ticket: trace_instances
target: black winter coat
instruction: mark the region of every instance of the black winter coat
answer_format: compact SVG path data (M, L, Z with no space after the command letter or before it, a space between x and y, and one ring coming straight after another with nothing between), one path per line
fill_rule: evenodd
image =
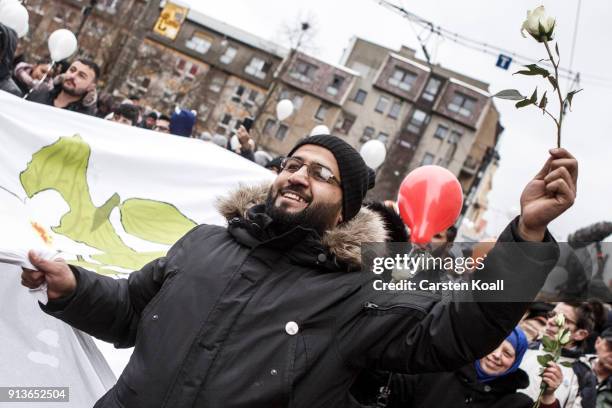
M530 408L534 401L524 393L517 393L517 390L525 388L529 385L529 377L522 369L485 383L478 382L475 369L472 363L452 372L430 373L417 375L393 374L378 372L367 375L361 376L353 388L354 395L365 404L373 406L376 398L378 386L388 385L390 390L387 408L456 408L460 407L479 408Z
M269 407L357 407L348 390L357 374L367 366L407 373L453 370L492 351L516 325L528 305L524 303L441 303L436 296L417 292L379 292L372 290L372 274L360 272L360 242L384 241L386 237L381 218L364 208L354 219L328 232L322 240L315 231L299 227L282 234L275 234L262 205L266 195L266 188L245 188L219 204L224 215L230 220L228 228L203 224L195 228L172 247L166 257L153 261L125 279L116 280L72 266L79 284L70 298L48 302L43 310L77 328L119 347L136 346L130 360L115 386L102 397L95 407L174 407ZM504 275L507 283L518 282L534 297L558 257L557 245L553 242L543 251L531 253L492 249L482 272L493 280ZM508 227L500 237L500 241L516 241L515 226Z
M62 89L62 84L57 84L54 88L50 90L43 86L40 87L32 92L26 99L30 101L53 106L56 98ZM81 100L68 104L64 109L88 115L95 115L97 110L96 105L88 106L84 105Z

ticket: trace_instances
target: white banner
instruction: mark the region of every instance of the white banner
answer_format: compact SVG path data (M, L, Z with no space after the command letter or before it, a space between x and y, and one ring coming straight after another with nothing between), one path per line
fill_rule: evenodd
M89 407L111 386L126 363L130 353L105 345L102 349L112 371L90 338L42 312L35 300L44 298L42 291L31 291L20 285L20 267L9 256L21 257L32 247L101 273L121 277L165 253L171 244L198 223L224 224L225 220L214 209L215 199L240 183L253 184L273 179L273 175L267 170L209 142L157 133L22 100L0 91L0 259L4 255L0 270L0 386L70 386L70 403L40 403L41 407ZM27 403L28 407L36 407L37 403Z

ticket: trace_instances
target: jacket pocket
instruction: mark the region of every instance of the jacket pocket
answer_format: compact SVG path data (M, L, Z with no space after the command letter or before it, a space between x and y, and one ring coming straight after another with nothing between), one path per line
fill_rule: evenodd
M397 304L381 305L368 301L364 303L363 307L366 313L369 313L377 315L396 314L411 314L417 312L417 313L426 314L428 310L423 306L415 304L405 303Z
M168 272L168 275L165 279L163 284L159 291L151 300L144 309L140 317L139 328L145 322L151 319L151 318L154 313L154 309L157 304L163 298L165 293L168 292L176 280L177 270L172 270Z

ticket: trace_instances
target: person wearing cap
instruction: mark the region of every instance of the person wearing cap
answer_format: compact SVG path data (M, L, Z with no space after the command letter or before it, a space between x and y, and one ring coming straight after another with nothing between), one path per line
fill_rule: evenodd
M343 140L326 134L300 140L283 161L282 170L270 186L244 186L219 201L218 208L228 221L228 226L200 225L191 230L162 257L131 273L128 279L113 279L61 261L44 261L31 252L30 259L38 271L23 269L22 284L32 288L46 282L49 301L41 310L116 347L134 347L132 357L115 385L98 402L95 407L341 407L356 406L348 390L360 371L373 367L396 372L450 371L490 353L512 331L528 305L523 302L486 302L491 299L476 294L473 302L441 302L439 296L373 290L373 274L361 270L361 243L386 241L388 232L379 216L361 205L367 192L374 184L372 173L356 150ZM502 276L510 286L519 287L525 296L534 297L558 258L558 248L545 226L572 205L575 193L577 161L563 149L551 151L551 157L522 195L522 216L512 222L500 236L498 242L538 241L538 249L514 245L492 249L480 277L486 280Z
M574 364L574 370L582 374L584 386L582 392L582 407L588 404L597 408L607 408L612 407L612 327L608 327L598 336L595 342L596 355L587 355L580 359L580 364Z

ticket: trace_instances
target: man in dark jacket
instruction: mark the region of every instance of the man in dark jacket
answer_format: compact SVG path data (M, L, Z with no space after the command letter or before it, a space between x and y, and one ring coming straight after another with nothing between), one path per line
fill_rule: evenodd
M31 252L30 259L39 271L23 269L22 284L32 288L46 282L49 301L42 309L72 326L119 347L135 347L130 360L115 386L99 400L95 407L358 407L348 391L355 376L366 367L406 373L453 370L492 351L512 331L528 304L489 302L475 294L475 302L440 302L436 295L417 292L385 292L372 290L372 273L361 273L361 242L384 242L387 233L379 216L360 206L368 188L374 185L360 153L339 138L324 135L305 138L289 154L271 187L244 187L218 204L229 226L199 225L178 241L163 258L153 261L123 280L112 279L60 261L43 261ZM486 281L503 277L509 286L519 287L527 296L535 296L558 257L558 249L545 226L573 204L578 162L563 149L555 149L539 174L528 185L521 198L522 215L502 232L499 242L547 241L536 250L518 245L492 248L480 277Z
M18 37L16 32L12 29L0 23L0 90L5 91L20 97L22 96L21 90L13 80L11 76L14 56L17 46L17 41Z
M70 66L67 71L63 75L63 80L50 90L45 87L41 87L33 91L27 98L28 100L89 115L95 115L96 111L95 103L88 103L84 100L86 96L95 90L97 80L100 74L100 70L98 66L95 62L85 59L76 59Z

